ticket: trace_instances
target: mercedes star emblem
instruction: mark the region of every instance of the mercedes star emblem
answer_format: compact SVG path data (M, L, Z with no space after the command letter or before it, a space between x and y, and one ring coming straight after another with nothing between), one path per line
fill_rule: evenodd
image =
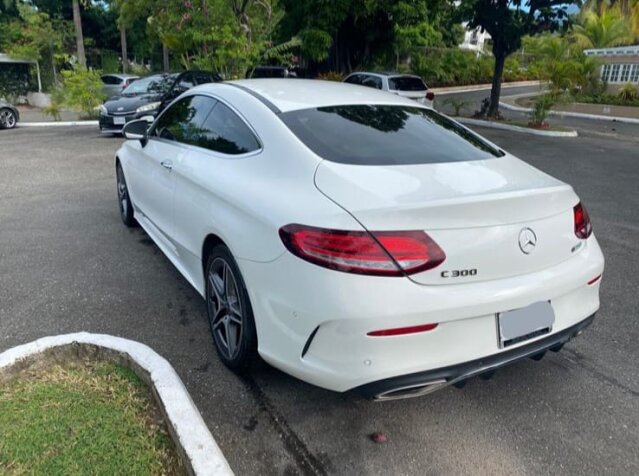
M524 254L529 254L535 249L537 241L536 235L532 229L526 227L521 230L519 234L519 246L521 250Z

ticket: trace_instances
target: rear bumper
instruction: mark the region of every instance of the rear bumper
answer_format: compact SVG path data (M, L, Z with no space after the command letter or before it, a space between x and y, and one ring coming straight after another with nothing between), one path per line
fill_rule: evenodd
M248 288L258 333L258 349L262 357L272 365L300 379L327 389L342 392L377 382L459 366L469 362L487 361L539 342L546 342L587 319L599 310L599 288L602 280L589 284L590 279L603 273L604 259L593 235L581 250L570 259L553 267L521 276L472 283L434 286L416 284L409 279L360 276L321 268L286 253L272 262L262 263L238 259L238 264ZM502 312L521 308L540 301L550 301L556 316L551 333L518 343L506 349L500 348L496 315ZM424 325L437 322L438 327L430 331L398 336L370 337L369 331Z
M442 368L395 377L369 383L353 389L368 398L379 400L385 400L414 397L424 395L440 389L446 386L462 382L467 379L479 375L490 374L499 368L527 358L540 358L549 350L557 352L570 340L578 335L594 321L595 313L584 320L557 333L525 345L501 353L470 361Z

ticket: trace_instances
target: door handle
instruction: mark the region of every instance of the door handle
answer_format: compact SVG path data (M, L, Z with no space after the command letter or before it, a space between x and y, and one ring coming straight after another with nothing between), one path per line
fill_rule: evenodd
M160 165L169 170L171 170L173 166L172 162L169 160L165 160L160 163Z

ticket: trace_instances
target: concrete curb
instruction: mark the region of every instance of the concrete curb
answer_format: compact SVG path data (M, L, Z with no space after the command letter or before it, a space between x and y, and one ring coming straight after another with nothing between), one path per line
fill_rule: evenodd
M490 84L480 84L478 85L473 85L457 86L437 88L431 88L430 90L437 95L444 95L449 94L486 90L490 90L493 86ZM537 86L544 83L541 81L523 81L519 82L502 83L502 89L514 88L514 87Z
M635 124L639 124L639 118L629 118L617 116L610 116L591 114L566 111L553 111L549 111L549 115L564 117L569 117L594 120L599 120ZM532 112L532 108L526 108L509 104L510 103L500 102L500 107L513 111L529 113Z
M90 120L85 121L70 121L48 122L19 122L17 127L51 127L76 126L97 126L99 125L98 121Z
M577 137L578 135L577 131L551 131L534 129L495 122L491 121L487 121L461 117L453 117L453 119L467 125L473 125L490 128L512 131L540 136L553 137Z
M120 360L133 363L130 367L150 385L168 421L169 428L177 446L184 458L187 470L196 475L211 475L232 476L233 472L202 418L180 378L168 361L144 344L122 338L101 334L92 334L86 332L46 337L15 347L0 353L0 371L7 371L14 367L19 367L45 353L80 346L88 348L90 354L96 354L95 350L104 351L108 358L120 357ZM145 375L139 375L140 368Z

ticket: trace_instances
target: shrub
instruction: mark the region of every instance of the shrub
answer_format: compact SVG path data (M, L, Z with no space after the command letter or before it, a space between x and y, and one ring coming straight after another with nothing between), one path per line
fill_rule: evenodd
M538 96L535 100L531 114L531 118L530 125L537 127L545 126L546 122L546 119L551 108L560 101L560 97L552 93L549 93Z
M51 105L42 108L42 112L46 115L50 116L56 121L61 121L61 115L62 107L65 101L65 91L60 87L56 87L51 93Z
M75 70L62 71L65 102L66 105L75 110L84 114L87 118L93 118L97 117L97 108L101 105L106 96L102 93L102 84L100 71L87 69L82 67L77 67Z
M623 86L618 95L620 99L621 99L623 103L629 103L635 101L639 96L637 88L634 84L628 83Z
M323 80L330 81L340 82L343 81L344 77L341 73L334 71L328 71L317 76L317 79Z
M461 110L468 110L468 108L472 102L470 101L460 99L451 97L444 100L442 104L446 106L450 106L453 110L456 117L460 116Z

